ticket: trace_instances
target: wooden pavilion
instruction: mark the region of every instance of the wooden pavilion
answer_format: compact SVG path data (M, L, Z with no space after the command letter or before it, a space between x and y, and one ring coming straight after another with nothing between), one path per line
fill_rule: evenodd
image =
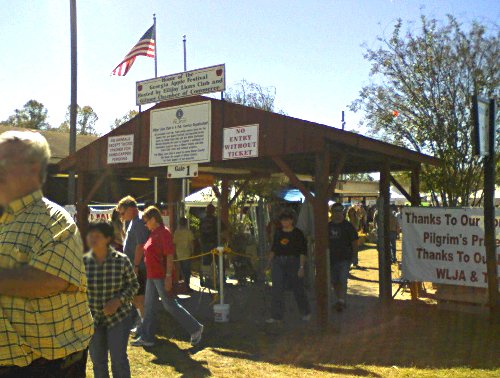
M222 180L221 201L221 213L223 219L229 203L228 180L262 177L268 177L274 173L284 173L290 181L313 205L315 216L315 283L318 323L321 327L327 325L329 312L328 299L327 264L328 236L327 232L328 214L328 202L333 195L340 173L365 173L380 172L380 195L383 201L384 227L384 240L379 259L380 290L379 295L382 301L392 300L391 266L388 235L389 218L390 182L394 184L415 207L420 204L419 177L422 164L438 165L439 161L435 158L404 148L332 127L215 99L200 96L162 102L158 104L68 157L58 165L62 171L73 169L78 173L77 190L77 205L79 226L84 234L87 223L87 205L101 185L112 177L137 175L145 177L157 177L166 182L166 199L168 204L181 201L181 179L168 179L166 167L149 167L150 132L150 116L152 111L164 108L180 107L199 102L210 101L211 121L211 140L210 161L199 165L200 174L210 174ZM223 128L259 124L258 145L258 157L228 160L223 159ZM107 161L108 137L134 134L133 162L110 165ZM395 171L411 171L411 190L408 194L390 174ZM313 177L313 191L308 190L298 175L308 175ZM171 226L175 225L175 218L170 216Z

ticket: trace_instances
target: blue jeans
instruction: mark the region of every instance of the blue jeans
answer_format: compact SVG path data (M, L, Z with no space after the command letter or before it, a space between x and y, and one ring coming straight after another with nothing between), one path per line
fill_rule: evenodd
M284 311L284 299L285 289L289 287L293 291L299 310L303 316L310 314L310 309L308 299L305 290L303 280L297 276L300 266L300 258L295 256L275 256L272 262L272 307L271 311L273 319L279 320L283 319Z
M343 261L338 261L331 263L331 281L338 299L342 299L345 300L347 295L347 288L349 273L351 262L350 260L341 260Z
M166 311L171 314L174 318L190 335L196 332L200 329L201 325L188 311L181 306L177 300L168 296L164 288L164 279L147 279L146 285L145 302L145 312L142 327L141 336L144 341L154 342L155 333L157 324L155 307L159 301L158 297L161 297L161 302Z
M90 343L89 348L90 356L93 364L94 378L109 378L108 363L108 350L111 358L111 366L113 378L130 378L130 368L127 351L128 340L132 323L132 317L130 313L129 315L119 322L111 327L101 325L95 327L95 331Z
M397 232L394 231L390 231L389 234L390 243L391 255L391 259L394 263L396 260L396 248Z

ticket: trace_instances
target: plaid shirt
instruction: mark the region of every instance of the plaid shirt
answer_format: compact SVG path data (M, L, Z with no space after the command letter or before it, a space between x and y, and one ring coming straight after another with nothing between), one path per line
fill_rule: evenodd
M84 259L87 275L89 291L89 302L93 317L96 325L103 325L110 327L117 323L126 317L132 309L132 301L139 288L139 284L130 261L126 255L110 248L105 261L101 265L97 262L92 251L90 251L84 255ZM119 298L122 304L114 314L110 316L104 315L103 308L108 301L115 298Z
M62 208L44 198L41 191L36 191L10 203L0 217L0 269L12 269L27 265L63 279L71 285L70 290L46 297L38 298L25 298L0 295L0 366L27 366L34 360L42 357L51 360L65 357L72 353L86 349L93 333L93 322L87 300L82 241L77 228L71 216Z

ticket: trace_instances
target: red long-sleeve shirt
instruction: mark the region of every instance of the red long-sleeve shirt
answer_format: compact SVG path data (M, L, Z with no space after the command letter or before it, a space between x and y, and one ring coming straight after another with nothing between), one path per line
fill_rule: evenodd
M161 279L165 278L166 272L166 256L175 254L175 249L171 232L165 226L161 225L152 231L144 246L144 258L148 279Z

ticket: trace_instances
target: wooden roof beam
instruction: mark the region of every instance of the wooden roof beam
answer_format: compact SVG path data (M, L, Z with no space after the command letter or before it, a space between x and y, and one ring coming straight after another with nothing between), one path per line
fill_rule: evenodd
M299 179L296 175L288 165L281 157L276 156L271 158L277 166L281 169L283 173L285 173L290 180L291 184L301 191L301 192L308 201L314 202L314 197L311 193Z
M347 157L346 153L341 153L339 159L335 165L334 170L332 174L332 178L330 183L329 184L327 194L331 195L335 189L338 182L339 177L344 167Z
M394 177L391 173L390 177L390 181L403 195L409 202L413 202L411 201L413 200L411 196L403 187Z

